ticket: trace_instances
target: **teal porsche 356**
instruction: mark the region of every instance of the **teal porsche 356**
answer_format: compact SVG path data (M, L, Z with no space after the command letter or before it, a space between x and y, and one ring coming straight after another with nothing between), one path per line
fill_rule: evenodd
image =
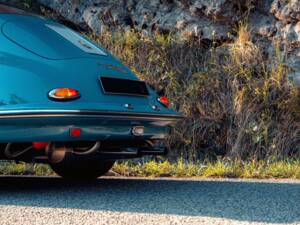
M104 174L112 167L115 160L139 157L146 155L156 155L165 154L165 147L163 141L169 133L171 126L182 118L180 114L168 108L168 98L157 95L145 82L141 81L125 66L104 49L72 30L51 20L27 13L21 10L4 5L0 5L0 74L0 159L33 162L49 163L56 173L66 178L78 179L95 178Z

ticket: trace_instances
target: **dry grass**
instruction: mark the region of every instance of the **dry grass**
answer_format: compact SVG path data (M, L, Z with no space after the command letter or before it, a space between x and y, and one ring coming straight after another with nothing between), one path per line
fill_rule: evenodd
M237 32L236 41L216 47L206 45L199 40L182 41L174 40L170 34L166 36L158 34L146 35L132 31L123 33L113 33L107 32L100 37L93 37L116 55L143 79L155 87L158 91L167 95L174 103L174 108L180 111L187 117L183 123L178 124L169 140L169 146L172 150L169 159L173 160L179 157L189 160L195 161L207 158L214 159L219 155L229 157L233 159L253 159L258 160L270 157L284 158L291 156L298 156L300 141L300 121L298 112L299 102L298 90L290 83L287 77L289 68L285 64L284 55L280 51L273 59L266 59L251 38L251 32L246 24L241 24Z
M47 176L53 175L55 174L52 170L49 165L43 164L33 164L21 163L5 162L1 162L0 165L0 174L3 175L28 175Z
M181 159L175 163L171 163L167 161L158 162L156 161L151 161L144 163L135 164L131 162L119 163L114 166L113 171L125 176L159 177L202 177L209 178L213 177L220 178L251 178L266 179L270 178L281 179L300 179L300 163L298 160L266 161L252 161L248 162L238 161L231 162L229 161L219 160L213 163L202 163L198 162L192 163L186 163Z
M218 178L253 178L266 179L270 178L287 179L300 179L300 160L283 160L279 161L275 160L251 161L243 162L245 161L234 161L218 160L215 162L197 162L191 163L185 162L182 158L177 161L172 163L168 161L160 161L152 160L144 162L135 163L131 161L121 162L116 163L113 169L114 172L126 176L153 177L188 177L211 178L211 177ZM0 165L0 175L24 175L47 176L53 176L55 174L48 165L40 164L33 164L1 162Z

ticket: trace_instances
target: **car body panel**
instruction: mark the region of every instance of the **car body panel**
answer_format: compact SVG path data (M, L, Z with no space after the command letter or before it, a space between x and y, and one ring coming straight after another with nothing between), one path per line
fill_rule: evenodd
M9 15L6 22L2 24L1 29L3 35L11 41L29 51L35 54L45 58L54 60L89 57L93 57L92 52L95 56L100 55L106 55L105 51L98 46L94 46L91 42L86 40L86 39L70 29L46 19L20 15L17 16ZM99 53L97 54L97 49Z
M0 119L1 124L0 135L0 142L4 143L9 142L36 142L41 141L45 142L70 141L85 141L126 140L130 140L139 138L148 139L164 139L170 133L170 128L165 125L171 122L167 120L163 121L142 119L131 117L113 117L109 116L105 117L101 116L89 115L67 116L65 115L49 117L43 117L40 113L37 117L21 118L20 117L7 119ZM143 126L145 129L145 134L141 137L137 137L132 134L132 128L135 126ZM74 138L70 136L70 129L79 127L82 131L82 136Z
M1 86L0 93L0 142L71 141L81 140L92 141L129 139L164 139L170 133L170 127L182 118L180 114L160 104L157 100L157 94L149 87L149 96L115 95L104 93L101 87L100 76L133 80L140 80L132 72L117 59L101 47L90 41L86 51L75 43L77 39L79 44L88 45L81 40L88 40L84 37L78 38L79 34L74 34L74 38L64 37L65 33L59 33L51 28L56 26L69 32L71 30L55 22L44 18L30 15L6 13L1 13L0 7L0 24L1 28L0 39L0 82ZM51 100L48 95L51 90L65 87L79 90L81 97L77 99L64 102ZM137 137L132 134L133 126L143 126L145 131L142 137ZM70 131L74 126L82 129L82 136L75 138L70 136ZM99 55L94 48L99 48ZM100 54L103 50L104 54Z

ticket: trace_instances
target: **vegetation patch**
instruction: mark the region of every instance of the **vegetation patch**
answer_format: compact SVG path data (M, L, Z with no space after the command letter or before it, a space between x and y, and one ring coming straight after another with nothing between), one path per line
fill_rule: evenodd
M48 176L55 175L55 174L52 170L49 165L43 164L33 164L21 163L5 162L1 162L0 165L0 175L29 175L44 176Z
M241 161L237 162L227 162L223 160L219 160L213 163L205 163L201 162L193 163L186 163L181 159L175 163L171 163L167 161L158 162L152 160L145 163L136 163L128 162L118 163L114 166L113 171L119 174L126 176L153 177L188 177L211 178L251 178L266 179L270 178L281 179L300 179L300 161L296 160L269 161L245 162Z
M185 162L182 158L177 161L172 163L168 161L162 161L152 160L145 162L125 161L116 163L112 170L115 173L123 176L142 177L176 177L180 178L184 177L189 178L248 178L267 179L271 178L276 179L300 179L300 160L291 160L271 161L273 160L262 161L242 162L244 161L228 162L225 160L218 160L215 162L193 162L195 163ZM45 164L32 164L20 163L2 162L0 165L0 175L21 175L44 176L55 176L55 174L49 166Z
M219 157L226 157L232 160L265 160L271 157L282 159L289 157L299 157L300 135L299 90L288 80L289 68L285 61L285 54L278 48L274 55L266 57L264 50L252 41L250 30L245 22L238 26L236 40L230 43L206 43L201 40L180 40L172 35L152 34L146 34L133 31L127 31L114 33L105 32L100 36L90 36L116 55L143 79L153 86L161 94L167 95L173 102L173 108L180 111L186 118L183 122L178 124L175 128L167 143L171 150L168 159L172 161L176 160L180 157L193 162L208 159L215 160Z

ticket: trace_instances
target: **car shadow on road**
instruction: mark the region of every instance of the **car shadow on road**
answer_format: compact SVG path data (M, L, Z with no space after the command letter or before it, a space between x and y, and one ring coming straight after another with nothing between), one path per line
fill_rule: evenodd
M91 183L73 183L67 182L59 178L17 177L0 177L0 205L26 206L91 210L103 210L117 212L126 212L160 214L195 216L203 216L232 219L240 221L275 223L291 223L300 221L300 183L277 183L214 181L158 180L128 179L110 179L104 178Z

